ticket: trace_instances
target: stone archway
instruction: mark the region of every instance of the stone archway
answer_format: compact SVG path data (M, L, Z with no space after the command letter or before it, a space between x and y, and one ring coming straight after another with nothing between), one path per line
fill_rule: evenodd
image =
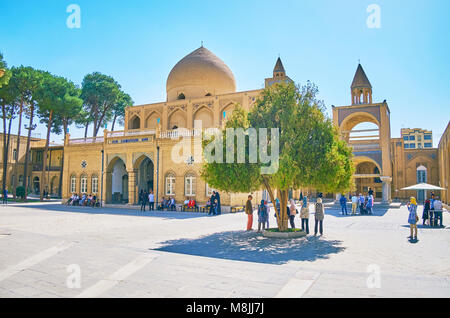
M119 157L115 157L108 165L106 172L106 195L105 202L111 204L120 204L127 203L129 198L128 185L128 175L125 162Z
M153 191L155 187L154 184L154 179L155 169L153 161L148 155L142 154L135 162L133 166L136 173L136 179L137 193L140 193L142 191Z

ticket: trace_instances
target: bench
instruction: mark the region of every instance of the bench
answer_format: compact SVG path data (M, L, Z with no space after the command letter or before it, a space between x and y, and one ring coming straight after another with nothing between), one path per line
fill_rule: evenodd
M182 212L198 212L199 210L198 206L192 207L187 206L189 205L183 205L181 209Z
M234 206L236 207L231 207L231 213L244 212L245 208L244 210L244 206Z

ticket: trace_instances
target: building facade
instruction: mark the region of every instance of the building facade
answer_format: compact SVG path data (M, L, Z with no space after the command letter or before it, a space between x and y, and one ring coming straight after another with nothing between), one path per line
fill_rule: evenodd
M401 131L401 137L403 140L405 149L421 149L425 148L426 149L433 148L432 136L432 132L430 131L418 128L411 129L409 128L402 128Z
M13 193L13 189L24 185L24 171L27 141L27 137L21 135L18 143L18 135L11 135L8 151L7 165L6 184L9 193ZM27 170L27 177L28 193L36 194L40 194L40 183L42 179L43 167L43 156L46 139L32 137L30 140L30 149ZM62 169L64 146L50 145L47 160L47 180L50 180L48 191L50 195L57 197L61 197L61 185L59 180L62 180ZM3 163L4 159L2 154L0 161L0 180L3 175ZM0 146L3 154L4 147L3 142L3 134L0 134ZM13 184L15 179L18 184Z
M450 184L450 122L449 122L440 140L438 149L439 167L440 167L439 171L440 175L439 177L440 181L439 185L440 187L448 189ZM442 196L442 201L448 205L450 205L450 196L447 189L447 191L442 191L441 198Z
M223 126L238 103L247 111L253 106L262 89L237 92L234 76L226 64L206 48L201 47L179 61L170 72L166 85L167 98L165 102L128 107L125 114L124 131L104 131L103 137L71 139L69 133L65 139L62 190L63 198L67 199L74 193L96 194L106 203L136 204L141 190L153 190L160 201L162 197L174 197L178 203L193 197L200 203L205 203L213 190L200 177L201 163L191 154L201 152L200 138L190 138L186 147L192 151L185 152L180 142L183 138L200 136L203 129ZM353 149L356 170L355 181L357 192L367 193L369 187L374 190L376 198L387 202L394 198L406 198L417 193L407 193L400 189L415 183L418 179L439 185L438 149L405 148L404 138L391 138L390 111L387 101L377 102L372 101L372 87L361 65L359 64L350 90L351 104L347 106L333 107L333 120L343 137ZM265 80L266 86L283 81L290 81L279 58L271 77ZM221 193L222 204L230 206L244 204L247 194ZM361 123L369 123L373 128L358 128ZM257 201L265 195L262 191L254 194ZM297 197L300 191L291 191L292 196Z

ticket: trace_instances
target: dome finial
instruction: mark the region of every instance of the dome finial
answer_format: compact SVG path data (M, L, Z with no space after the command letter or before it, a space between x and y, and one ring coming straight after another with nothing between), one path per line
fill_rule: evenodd
M201 47L203 48L204 47L203 42L202 40L201 42Z

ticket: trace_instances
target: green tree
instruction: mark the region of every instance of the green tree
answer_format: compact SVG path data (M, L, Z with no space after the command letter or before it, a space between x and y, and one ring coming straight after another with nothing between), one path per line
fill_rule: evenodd
M3 56L0 52L0 89L3 85L7 85L11 76L11 72L10 71L7 67L7 63L4 61Z
M18 107L18 97L17 92L12 85L7 85L1 86L0 91L0 102L2 111L1 115L3 123L3 163L2 186L2 190L6 189L7 174L8 168L10 142L11 130L12 122L15 118Z
M271 163L264 163L261 157L261 147L259 151L259 155L255 163L250 163L249 150L256 145L256 139L251 141L249 136L245 141L245 163L237 163L238 140L235 136L234 149L227 147L224 141L222 148L223 154L216 157L224 160L229 150L235 150L234 163L204 162L202 170L202 177L213 187L220 190L234 192L251 192L261 189L267 190L272 202L275 202L275 191L280 201L280 210L276 210L278 227L280 231L288 230L287 203L290 189L313 188L325 192L342 192L351 188L354 169L352 162L352 151L344 142L339 139L337 130L333 125L331 120L325 116L323 103L316 98L317 88L309 83L303 87L297 87L292 83L283 83L271 86L262 92L255 105L248 114L238 106L227 123L225 128L256 128L259 143L263 137L260 132L259 128L274 129L279 132L278 144L279 160L274 171L266 173L260 168L267 168ZM273 134L268 133L267 140L268 147L273 154L276 147L276 140ZM219 139L214 138L203 142L204 150L212 149L211 145ZM215 153L220 146L218 142L215 147ZM226 138L228 132L224 129L223 134Z
M89 115L86 120L86 127L85 134L86 136L88 127L92 122L93 128L93 136L96 137L100 128L111 120L113 116L113 108L117 101L120 95L120 86L112 77L96 72L85 76L82 83L82 92L81 97L84 102L84 106L85 110Z
M67 129L68 119L72 112L81 110L82 101L79 97L80 92L73 83L62 77L54 76L49 73L45 73L43 80L43 84L37 93L39 108L38 114L41 119L41 123L45 123L47 127L46 141L44 150L43 159L42 176L40 186L41 187L40 196L42 202L44 198L44 190L48 189L48 180L46 180L47 160L51 131L60 131L55 123L65 125L65 129Z
M27 137L27 141L24 164L24 172L23 185L26 190L25 201L28 193L28 164L30 157L31 136L36 108L37 108L37 92L41 87L43 79L45 72L38 70L36 70L31 67L23 67L21 70L22 87L23 91L21 93L24 99L24 105L28 105L25 111L26 116L29 120Z
M116 121L120 126L124 124L125 111L126 107L131 106L133 105L133 101L130 96L122 91L120 91L120 93L112 109L113 115L113 119L112 124L111 131L114 131Z

